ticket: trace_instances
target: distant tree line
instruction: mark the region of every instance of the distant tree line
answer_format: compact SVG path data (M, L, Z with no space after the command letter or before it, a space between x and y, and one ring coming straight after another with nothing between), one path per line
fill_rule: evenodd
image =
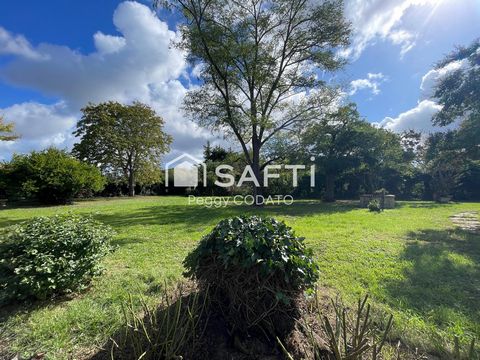
M172 138L163 131L164 121L147 105L137 102L127 106L116 102L108 102L95 105L89 104L82 111L83 115L77 124L75 135L79 140L74 146L71 154L63 150L52 148L24 155L14 155L12 160L0 166L0 188L5 196L11 199L32 199L49 204L63 204L71 202L74 197L87 197L95 195L121 195L124 187L129 196L134 196L136 187L161 182L161 157L168 151ZM12 127L1 123L0 132L8 132L1 140L13 140ZM117 189L114 193L111 189Z

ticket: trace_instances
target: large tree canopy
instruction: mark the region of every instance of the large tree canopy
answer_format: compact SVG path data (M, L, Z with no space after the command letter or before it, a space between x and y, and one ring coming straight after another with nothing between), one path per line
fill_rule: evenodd
M17 139L18 137L17 135L13 134L13 129L14 127L12 123L5 123L2 116L0 116L0 141L9 141Z
M172 0L166 2L184 15L181 47L187 51L190 63L200 69L201 86L188 92L185 101L185 111L202 125L222 132L238 140L246 160L261 183L261 171L265 164L261 164L261 150L263 145L283 130L287 130L318 117L318 113L332 100L331 92L326 96L326 86L318 77L319 70L334 71L343 64L335 55L335 47L347 45L350 28L343 15L343 3L339 0L237 0ZM254 188L258 195L262 188Z
M129 196L135 196L135 182L150 182L158 180L156 174L160 174L160 164L161 156L168 151L172 138L163 131L164 121L151 108L144 104L136 102L131 105L125 105L115 102L108 102L96 105L89 105L82 109L83 117L78 123L74 135L80 138L80 142L74 145L73 152L79 159L87 161L100 167L106 173L127 180L129 187Z
M354 104L349 104L332 113L324 116L301 133L302 149L307 156L313 156L319 168L325 175L325 189L324 200L329 201L335 201L335 180L348 172L352 176L353 172L365 174L365 187L370 191L374 191L382 185L376 180L382 172L402 172L401 165L407 162L403 160L404 152L402 148L400 136L381 128L377 128L366 121L362 120Z
M464 198L477 197L479 193L476 189L480 189L480 178L476 175L480 166L480 39L467 47L459 47L436 65L437 69L443 69L447 67L456 69L438 81L435 87L434 97L443 107L433 118L434 123L441 126L445 126L455 122L459 123L455 130L430 135L426 141L424 158L426 173L431 177L431 184L434 194L434 198L455 194L461 192Z
M475 118L478 123L480 116L480 40L478 40L468 47L459 47L444 59L437 64L436 68L439 69L456 64L457 70L451 72L437 83L435 88L434 97L443 107L432 119L435 124L443 126L451 123L458 119L471 119Z

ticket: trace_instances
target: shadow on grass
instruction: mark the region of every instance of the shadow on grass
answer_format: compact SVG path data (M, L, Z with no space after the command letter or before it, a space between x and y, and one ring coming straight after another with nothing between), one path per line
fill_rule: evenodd
M426 318L430 318L435 324L442 327L452 325L454 314L460 314L474 323L480 323L480 309L479 305L480 293L480 236L460 229L437 230L433 229L427 229L416 232L410 232L407 236L408 243L401 259L408 261L413 265L406 270L402 281L389 283L387 289L393 302L402 307L410 309Z
M128 227L136 225L178 225L188 227L206 225L212 224L228 217L244 215L250 215L287 216L294 217L311 216L321 214L329 214L347 212L358 208L358 202L354 201L338 201L334 203L324 203L319 200L297 200L291 205L282 204L278 205L269 204L263 207L258 207L243 205L229 205L225 207L209 207L198 205L153 205L138 209L129 208L124 210L120 207L112 213L104 214L100 213L94 214L95 218L115 228ZM14 219L2 218L0 215L0 229L20 223L23 219ZM39 206L30 206L21 205L8 207L7 209L30 208ZM42 208L48 208L51 206L42 206ZM68 206L64 211L69 211Z
M134 225L178 225L188 227L206 225L216 223L222 219L234 216L249 215L284 216L298 217L318 215L319 214L329 214L352 211L357 208L356 202L345 202L326 204L319 201L303 201L296 202L291 205L267 205L263 207L243 206L232 205L218 208L213 207L209 208L203 206L191 205L155 205L131 211L120 211L108 214L96 214L95 217L99 220L115 228L126 227Z
M447 208L452 206L456 204L454 203L443 204L431 201L397 201L395 205L396 208L408 207L409 208L432 209L445 208Z

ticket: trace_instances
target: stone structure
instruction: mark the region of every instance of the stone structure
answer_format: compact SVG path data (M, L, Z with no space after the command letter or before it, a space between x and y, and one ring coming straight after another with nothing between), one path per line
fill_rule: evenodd
M382 208L387 209L391 209L395 208L395 195L370 194L363 194L365 195L360 195L360 207L367 208L370 201L372 200L376 200L380 203Z

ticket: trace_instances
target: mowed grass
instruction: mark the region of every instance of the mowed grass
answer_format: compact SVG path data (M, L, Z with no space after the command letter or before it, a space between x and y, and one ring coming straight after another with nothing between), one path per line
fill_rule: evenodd
M424 350L440 352L451 345L455 334L465 343L470 336L480 337L480 237L455 228L449 219L451 215L465 211L480 211L480 203L467 203L440 205L428 202L400 202L396 209L377 214L356 207L354 203L325 204L318 201L299 201L290 206L270 205L263 208L232 206L217 209L188 204L188 199L177 197L141 197L133 199L119 199L79 202L72 206L6 209L0 211L0 229L34 216L47 215L68 211L91 215L114 228L117 233L115 237L116 250L104 260L105 273L95 281L88 291L70 298L62 298L52 301L10 306L1 310L0 347L26 355L45 351L47 359L86 358L123 326L122 306L132 294L134 303L141 298L152 304L158 301L162 287L182 277L182 260L204 234L223 218L237 215L254 214L274 216L285 221L313 248L321 270L320 287L330 289L332 297L337 293L349 304L368 292L376 308L395 314L394 334L410 345Z

